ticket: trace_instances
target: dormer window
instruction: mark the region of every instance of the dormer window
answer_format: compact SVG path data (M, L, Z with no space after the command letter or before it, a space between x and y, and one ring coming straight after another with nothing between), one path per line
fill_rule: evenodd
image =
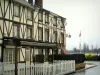
M27 14L27 18L28 20L32 20L32 10L28 10Z
M14 4L14 16L19 17L20 15L20 6L18 4Z

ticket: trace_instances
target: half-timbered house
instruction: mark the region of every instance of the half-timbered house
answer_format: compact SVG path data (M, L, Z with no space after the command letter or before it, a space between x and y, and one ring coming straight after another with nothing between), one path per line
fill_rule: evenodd
M16 63L24 62L27 64L31 64L31 62L35 61L34 57L39 54L44 54L44 61L47 62L48 60L48 55L51 55L56 53L59 54L61 53L61 49L66 45L66 36L65 30L66 20L65 18L58 15L54 13L43 8L43 4L42 0L36 0L34 3L33 0L27 0L29 1L23 0L0 0L0 46L1 58L1 62L9 63L13 63L18 64Z

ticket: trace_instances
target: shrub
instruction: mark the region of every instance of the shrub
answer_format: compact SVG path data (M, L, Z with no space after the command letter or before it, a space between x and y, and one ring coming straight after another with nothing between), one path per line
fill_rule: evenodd
M85 54L85 59L88 60L92 60L92 59L94 55L91 53L87 54Z
M89 53L91 54L85 54L85 59L88 60L96 61L100 60L100 56L96 55Z

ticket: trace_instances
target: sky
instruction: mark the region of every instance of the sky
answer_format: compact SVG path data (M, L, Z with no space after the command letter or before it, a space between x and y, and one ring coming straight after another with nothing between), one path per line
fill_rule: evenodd
M100 48L100 39L99 41L100 35L99 36L100 30L100 20L99 22L100 18L100 0L43 0L43 6L44 8L53 12L66 18L67 25L66 28L66 33L70 33L71 34L71 38L67 38L66 41L66 46L67 50L72 50L74 47L79 48L80 39L79 34L81 30L81 43L82 47L84 42L85 43L89 45L90 49L91 49L92 44L93 46L93 48Z
M88 47L91 49L93 45L93 48L100 48L100 39L99 41L100 35L99 36L100 28L99 30L100 26L100 20L99 22L100 16L100 0L43 0L43 8L44 8L57 14L66 18L67 25L66 28L66 33L71 35L71 38L68 38L67 36L66 41L66 46L67 50L73 50L74 47L75 49L75 47L79 49L79 45L81 40L81 45L82 47L84 43L85 43L90 46ZM79 36L81 30L81 39ZM34 1L36 0L32 0Z

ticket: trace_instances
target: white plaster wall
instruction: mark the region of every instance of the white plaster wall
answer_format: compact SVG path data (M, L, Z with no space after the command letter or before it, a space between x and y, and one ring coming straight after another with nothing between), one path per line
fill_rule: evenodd
M22 53L20 49L20 61L24 61L25 55L25 48L22 48ZM23 57L24 54L24 59ZM22 54L23 52L23 56Z
M0 10L1 10L2 7L2 11L4 16L4 0L0 0L1 4ZM0 17L2 17L2 13L0 13ZM1 12L1 11L0 11Z
M46 26L49 27L49 32L50 30L49 35L49 42L51 42L51 38L53 42L54 41L53 36L53 30L57 30L57 38L57 42L59 42L60 41L61 43L61 35L60 37L61 32L65 32L61 29L62 22L61 24L61 18L59 17L57 18L57 29L56 28L56 27L53 27L54 20L53 19L54 16L58 16L56 14L53 13L49 14L49 23L50 21L49 25ZM34 25L32 29L33 29L32 33L33 35L33 39L34 37L37 42L38 40L38 29L37 31L38 23L38 9L36 9L31 11L34 11L33 16L33 20L31 21L32 20L28 20L27 23L28 24L30 25ZM24 8L24 12L21 10L23 10L23 6L21 6L20 9L20 16L22 13L22 16L18 17L14 17L14 21L19 22L20 20L21 17L21 23L26 23L27 17L27 13L28 9L26 8ZM43 26L43 35L44 33L43 37L43 41L45 41L45 28L47 27L44 26L45 25L45 11L43 13L43 24L44 24ZM8 8L7 13L5 17L5 18L9 19L9 7ZM5 9L6 9L8 4L8 0L6 0ZM3 6L4 2L3 4L4 0L1 0L1 5ZM7 36L7 32L6 29L4 29L5 33L6 37ZM12 36L13 32L12 30L10 36ZM3 12L5 10L3 9L4 7L2 7ZM22 34L20 34L20 35L22 39ZM0 16L3 16L1 14L0 12ZM12 19L12 17L10 17L11 21ZM41 27L42 27L42 25L38 25ZM26 32L25 34L25 39L26 37ZM32 23L32 21L35 23L33 24ZM13 6L12 2L11 5L12 6ZM10 10L10 14L11 16L11 12ZM5 23L8 24L8 22ZM10 26L12 24L11 22ZM13 12L13 7L12 10ZM12 14L13 16L13 13ZM23 30L24 32L24 29Z
M38 24L38 11L36 11L38 10L34 11L34 22L37 22Z

